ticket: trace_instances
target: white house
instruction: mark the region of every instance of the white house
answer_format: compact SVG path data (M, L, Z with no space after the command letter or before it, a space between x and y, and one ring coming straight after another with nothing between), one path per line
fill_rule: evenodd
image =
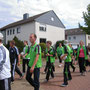
M15 36L19 38L19 40L23 40L21 41L27 40L29 43L30 45L29 38L29 37L31 33L35 33L37 36L37 43L44 42L48 41L46 40L51 40L53 45L54 43L55 45L56 41L60 40L64 40L65 38L65 27L58 17L53 10L49 11L30 17L29 18L29 14L27 14L27 13L23 15L23 20L18 21L10 24L1 28L0 29L1 33L2 32L4 36L4 43L8 44L7 43L8 41L13 39Z
M78 43L82 40L86 46L90 46L90 35L87 35L83 30L78 28L73 28L75 29L69 29L65 30L65 38L69 43L78 44L80 44Z

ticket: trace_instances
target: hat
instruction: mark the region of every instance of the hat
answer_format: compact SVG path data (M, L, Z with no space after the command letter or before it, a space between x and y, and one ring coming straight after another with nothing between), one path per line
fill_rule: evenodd
M0 40L3 40L3 35L4 34L0 33Z

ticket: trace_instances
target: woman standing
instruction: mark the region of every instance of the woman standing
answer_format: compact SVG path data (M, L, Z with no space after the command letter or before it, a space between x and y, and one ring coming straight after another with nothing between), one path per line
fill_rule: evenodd
M77 53L77 57L79 65L79 67L81 75L86 75L85 60L87 60L86 49L83 43L83 41L80 41L80 46L78 48Z

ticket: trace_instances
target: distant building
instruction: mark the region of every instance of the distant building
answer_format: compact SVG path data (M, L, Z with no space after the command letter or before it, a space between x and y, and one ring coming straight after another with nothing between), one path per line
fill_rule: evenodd
M90 35L87 35L82 29L76 28L74 29L69 29L65 30L65 39L69 42L75 44L79 44L80 40L84 40L83 41L86 46L90 46Z
M30 17L29 18L29 14L27 13L23 15L23 20L18 21L10 24L1 28L0 27L0 31L4 34L4 43L8 44L7 43L8 41L13 39L15 36L19 38L19 40L23 40L21 41L27 40L29 43L29 37L31 33L35 33L37 36L37 43L46 42L47 40L51 40L53 45L54 43L55 45L56 41L60 40L64 40L65 38L65 27L61 21L58 17L53 10L49 11Z

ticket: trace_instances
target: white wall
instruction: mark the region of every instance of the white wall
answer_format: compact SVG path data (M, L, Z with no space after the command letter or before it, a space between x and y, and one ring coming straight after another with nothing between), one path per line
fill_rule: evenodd
M69 35L67 37L68 42L73 43L78 43L78 45L81 40L82 40L86 46L86 35L82 34L84 35ZM72 38L75 36L76 38L77 39ZM69 40L69 37L71 37L71 40Z
M12 40L14 37L15 36L19 38L19 40L23 40L21 41L27 40L29 43L30 45L29 39L30 33L35 33L35 22L30 23L24 24L19 27L21 27L21 31L18 35L15 31L15 34L13 35L14 34L7 36L7 32L6 35L6 42L7 44L8 40ZM12 27L16 29L18 27ZM7 31L7 30L6 29L6 31Z
M89 45L90 47L90 35L86 35L86 45L88 46Z
M40 38L46 38L46 40L51 40L52 41L52 45L53 45L57 42L56 41L60 40L64 40L65 38L65 29L63 28L53 26L49 25L46 25L46 32L42 31L39 30L40 23L36 22L35 24L36 30L35 31L37 35L38 38L37 39L38 44L40 42Z

